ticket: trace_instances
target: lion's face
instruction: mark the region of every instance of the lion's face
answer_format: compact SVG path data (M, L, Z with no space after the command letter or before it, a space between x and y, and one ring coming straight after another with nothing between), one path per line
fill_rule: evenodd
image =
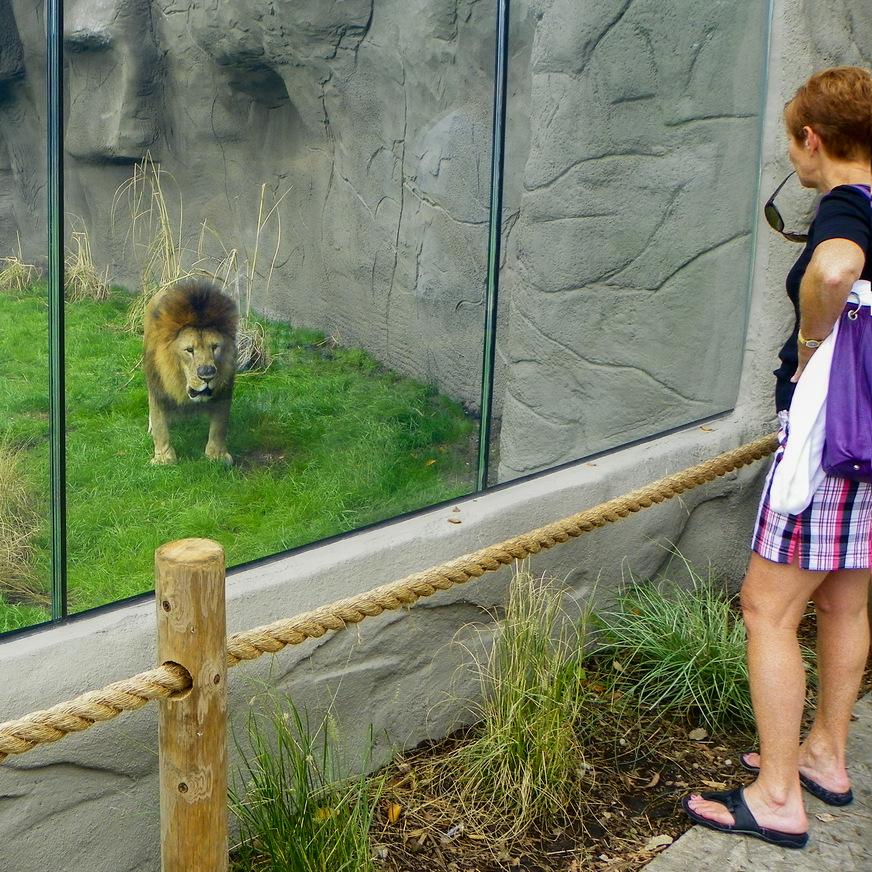
M180 331L172 344L172 351L179 365L180 372L184 375L187 396L192 403L206 402L211 398L215 390L225 386L229 360L233 350L226 337L217 330L186 327Z
M226 437L236 366L236 338L238 311L235 302L209 281L189 277L161 291L152 298L146 309L144 324L144 370L149 399L149 427L156 445L152 464L172 464L177 458L170 442L170 418L178 413L205 412L210 419L209 436L204 454L211 459L232 465L232 458L226 448Z

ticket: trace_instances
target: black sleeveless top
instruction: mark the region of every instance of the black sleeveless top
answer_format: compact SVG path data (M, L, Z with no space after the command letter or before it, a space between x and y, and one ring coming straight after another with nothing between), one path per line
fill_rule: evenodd
M774 371L776 378L775 398L777 411L788 410L795 386L790 380L796 371L798 360L799 300L800 285L816 246L827 239L842 238L855 242L867 255L867 259L860 277L872 281L872 260L867 254L872 248L872 212L869 186L861 185L837 186L822 197L809 230L809 238L802 253L789 272L786 281L787 294L793 303L795 311L795 322L793 332L779 353L780 367Z

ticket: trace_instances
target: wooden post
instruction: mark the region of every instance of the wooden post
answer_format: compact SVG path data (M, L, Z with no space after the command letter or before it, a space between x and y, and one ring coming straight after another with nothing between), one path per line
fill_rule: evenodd
M227 872L229 863L227 793L227 735L225 565L224 549L217 543L206 539L188 539L166 544L156 551L155 560L159 665L174 662L188 670L194 683L190 690L159 704L160 790L162 872Z

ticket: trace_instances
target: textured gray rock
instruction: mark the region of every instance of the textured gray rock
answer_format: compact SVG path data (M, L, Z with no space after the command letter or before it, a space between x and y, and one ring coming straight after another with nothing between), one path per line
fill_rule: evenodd
M729 408L734 403L746 315L743 286L749 271L757 175L753 144L758 136L766 25L766 4L747 2L701 6L696 2L628 3L621 0L585 5L559 1L534 4L541 16L535 35L532 68L532 134L518 221L513 232L504 280L512 295L506 336L500 346L507 369L500 474L505 478L579 457Z
M241 0L69 0L65 20L69 106L67 134L67 212L88 229L96 261L117 281L136 286L143 252L131 245L131 215L142 208L123 188L147 153L155 161L173 221L180 221L184 263L214 270L229 249L237 254L230 276L260 310L365 347L392 368L432 382L473 409L479 405L488 229L495 5L478 0L347 0L341 3ZM512 29L497 410L502 417L499 477L506 479L613 447L730 408L735 401L746 315L767 10L764 0L733 3L519 0L511 8ZM19 24L30 105L39 105L41 26L35 0L8 0ZM42 212L31 194L17 211L22 226ZM22 156L9 167L25 191L27 160ZM28 233L30 251L45 244Z

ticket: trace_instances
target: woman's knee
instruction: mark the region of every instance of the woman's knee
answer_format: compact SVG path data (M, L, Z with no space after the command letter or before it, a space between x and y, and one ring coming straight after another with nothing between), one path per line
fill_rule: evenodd
M869 585L869 572L862 570L840 570L829 575L824 583L814 592L813 601L817 614L823 616L839 616L854 617L866 614Z
M741 589L740 602L743 618L749 634L758 629L767 632L778 630L794 631L799 625L815 586L820 581L819 574L803 571L792 565L773 564L762 560L752 560Z

